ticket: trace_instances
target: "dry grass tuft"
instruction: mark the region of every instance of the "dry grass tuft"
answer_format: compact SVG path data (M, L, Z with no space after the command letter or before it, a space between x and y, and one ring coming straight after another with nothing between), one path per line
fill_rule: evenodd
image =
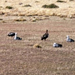
M34 44L33 47L34 48L41 48L43 47L38 44Z

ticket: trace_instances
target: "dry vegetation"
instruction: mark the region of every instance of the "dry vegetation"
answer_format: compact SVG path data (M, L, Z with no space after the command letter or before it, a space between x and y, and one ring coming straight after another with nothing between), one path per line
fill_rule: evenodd
M40 18L36 16L32 17L33 16L29 16L29 18L26 17L27 21L22 22L16 22L14 21L14 17L10 18L12 17L10 15L8 18L4 16L5 17L1 17L1 21L2 19L7 23L2 23L0 20L0 68L0 75L75 75L75 41L74 43L70 43L66 42L66 35L71 35L69 36L75 40L75 20L73 17L72 19L66 18L65 19L58 17L53 16L49 17L44 17L40 16L41 20L43 18L47 18L40 21L32 22L28 19L33 18ZM13 37L8 37L7 34L12 31L13 32L17 32L19 37L23 38L19 41L17 40L13 40ZM45 41L41 41L40 39L42 35L45 31L47 29L48 29L50 34L48 39ZM53 48L52 46L54 42L60 43L64 46L61 48ZM39 44L42 48L33 48L34 43L35 44ZM11 21L9 20L13 20Z
M14 0L8 0L4 1L6 0L1 0L0 3L0 14L2 12L6 14L8 13L10 15L17 15L15 16L22 15L26 16L29 15L34 15L32 16L38 15L42 15L51 16L55 14L57 16L62 16L71 17L69 16L75 17L75 0L43 0L45 1L41 0L31 0L33 1L29 0L18 0L20 1L16 0L12 1ZM51 5L52 4L54 5ZM58 9L55 9L56 8Z

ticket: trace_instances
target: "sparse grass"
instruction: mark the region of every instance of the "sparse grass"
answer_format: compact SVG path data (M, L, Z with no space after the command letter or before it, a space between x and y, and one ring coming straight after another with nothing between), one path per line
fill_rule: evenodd
M27 4L27 5L22 6L24 7L31 7L31 5Z
M11 6L6 6L7 9L13 9L13 7Z
M49 4L51 5L44 5L41 7L46 8L58 8L60 7L54 4Z

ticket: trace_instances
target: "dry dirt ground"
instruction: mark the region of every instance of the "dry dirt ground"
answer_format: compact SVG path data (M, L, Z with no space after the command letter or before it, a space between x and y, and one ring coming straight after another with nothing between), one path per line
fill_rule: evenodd
M68 35L75 40L75 18L70 19L68 18L63 18L52 16L48 19L34 22L29 21L21 22L9 21L11 22L5 21L0 21L0 75L75 75L75 42L71 43L66 42L66 35ZM16 40L12 39L15 37L9 37L6 35L10 32L17 32L19 37L23 38L21 39L23 40ZM47 28L49 31L49 38L45 41L41 41L40 39L42 35L45 31ZM53 48L52 46L54 42L60 43L64 46L61 48ZM37 43L43 47L41 48L33 48L34 43L35 44Z

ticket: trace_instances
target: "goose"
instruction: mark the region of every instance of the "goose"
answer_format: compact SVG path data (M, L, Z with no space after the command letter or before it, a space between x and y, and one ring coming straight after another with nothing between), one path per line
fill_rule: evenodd
M18 37L17 38L17 33L15 33L14 41L15 40L22 40L22 38Z
M54 42L53 47L62 47L62 44L55 43Z
M11 32L7 35L11 37L15 36L15 33L14 32Z
M46 32L41 38L41 40L46 40L47 39L49 35L48 30L46 30Z
M67 34L67 38L66 41L69 42L74 42L73 38L72 40Z

